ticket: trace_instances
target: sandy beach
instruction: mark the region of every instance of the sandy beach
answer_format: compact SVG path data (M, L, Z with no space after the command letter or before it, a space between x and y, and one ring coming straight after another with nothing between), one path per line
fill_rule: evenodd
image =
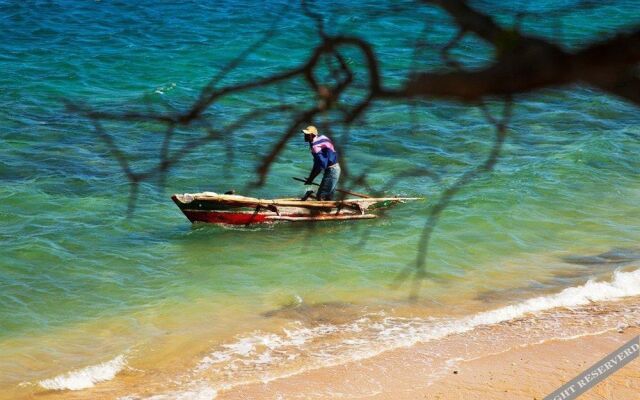
M218 395L219 399L295 399L299 398L384 399L519 399L540 400L583 371L597 361L640 333L640 297L577 311L573 318L561 314L567 310L555 310L545 316L533 316L492 326L480 327L464 334L453 335L435 343L421 343L414 346L384 353L372 358L329 368L323 368L266 383L240 386ZM638 399L640 395L640 362L635 360L583 395L580 399ZM591 329L554 340L554 332L544 330L550 319L562 320L557 329L570 329L585 310L594 317L590 322ZM613 320L610 316L618 320L616 329L611 327Z
M640 296L633 296L620 299L570 307L558 307L527 313L495 323L479 323L471 328L441 335L431 340L419 340L412 344L373 354L354 355L346 361L316 366L312 365L289 372L274 364L269 366L269 374L255 375L253 379L217 384L225 370L206 370L198 372L199 359L181 358L183 365L176 365L173 372L151 364L127 364L113 379L83 390L40 390L30 395L15 395L19 398L57 399L113 399L130 400L207 399L416 399L536 399L540 400L640 333ZM640 362L635 360L580 397L586 399L637 399L640 392ZM165 378L177 375L179 369L192 371L182 382ZM473 317L482 319L506 311L508 307L477 314ZM395 335L413 333L396 331Z

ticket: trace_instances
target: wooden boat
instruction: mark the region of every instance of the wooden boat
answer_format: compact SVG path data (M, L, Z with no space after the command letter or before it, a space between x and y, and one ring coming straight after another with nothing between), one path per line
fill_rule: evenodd
M173 194L172 199L192 223L199 222L219 224L242 225L278 222L342 220L352 220L377 218L370 211L386 207L410 200L416 200L420 198L403 198L399 197L346 199L337 201L326 201L291 199L261 199L236 195L203 192L191 194Z

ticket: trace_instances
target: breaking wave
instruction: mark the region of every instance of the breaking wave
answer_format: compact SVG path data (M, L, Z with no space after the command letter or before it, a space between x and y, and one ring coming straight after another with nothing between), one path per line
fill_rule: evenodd
M524 316L525 314L548 310L559 307L572 307L586 305L593 302L614 300L626 297L640 295L640 269L629 272L614 271L612 282L589 280L585 285L567 288L556 294L533 298L520 303L481 313L469 318L467 323L471 328L476 326L497 323Z
M38 383L41 387L51 390L79 390L93 387L97 383L107 381L113 379L126 365L126 361L124 355L120 355L109 361L104 362L100 364L90 366L63 374L50 379L43 380Z
M558 293L532 298L518 303L463 317L441 317L411 318L391 316L381 313L373 313L344 324L322 324L307 326L301 322L295 322L277 333L258 331L238 336L234 340L218 345L208 354L201 358L197 366L185 375L187 385L179 389L146 397L136 395L121 397L122 400L144 399L153 400L178 399L214 399L218 393L244 384L260 381L265 382L297 374L307 370L330 366L371 357L386 351L444 338L450 335L466 333L482 326L528 320L525 316L532 315L537 319L543 315L552 316L548 322L552 324L556 316L565 312L574 317L595 304L640 295L640 269L628 272L616 271L610 281L591 280L583 285L565 289ZM54 378L40 381L38 385L51 390L78 390L92 387L97 383L113 379L126 365L125 356L121 355L112 360L96 365L72 371ZM582 335L585 327L581 323L576 329L563 331L555 326L545 326L540 333L530 332L533 339L547 337L551 331L559 339ZM617 321L605 319L605 325L589 325L590 329L605 327L611 329ZM640 322L640 310L625 317ZM550 311L563 307L565 311ZM587 318L583 318L586 322L593 323Z
M562 307L566 308L577 307L634 296L640 295L640 269L629 272L616 271L610 281L589 281L583 285L565 289L558 293L529 299L522 302L460 318L408 318L387 316L383 313L367 315L349 323L336 325L326 324L308 327L298 322L279 333L256 332L237 337L235 341L220 345L202 359L194 372L223 377L234 386L240 382L259 380L265 382L300 372L306 369L324 367L374 356L385 351L443 338L449 335L468 332L479 326L497 324L518 319L529 314L535 314ZM559 332L559 334L574 335L578 332ZM273 365L278 365L278 373L273 372Z

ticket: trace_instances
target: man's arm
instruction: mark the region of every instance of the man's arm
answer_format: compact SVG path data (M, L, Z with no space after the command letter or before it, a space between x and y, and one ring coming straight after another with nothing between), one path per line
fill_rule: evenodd
M314 163L311 171L305 183L307 185L312 183L313 181L326 166L328 160L325 160L321 153L314 153L313 155Z

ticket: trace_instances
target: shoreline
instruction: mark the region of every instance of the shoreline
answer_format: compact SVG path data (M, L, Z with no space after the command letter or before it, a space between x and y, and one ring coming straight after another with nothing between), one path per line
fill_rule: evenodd
M391 350L370 358L335 366L318 368L268 382L238 386L219 393L215 399L257 399L266 398L279 399L298 398L391 399L519 399L540 400L573 378L594 363L640 333L640 296L606 304L592 305L590 311L596 317L592 331L561 337L540 338L540 331L549 319L562 319L561 326L569 327L586 314L583 309L572 310L563 316L563 309L552 310L547 316L532 315L492 326L480 326L469 332L453 335L435 343L419 343L409 347ZM635 360L582 395L579 399L635 400L640 392L640 360ZM606 317L624 315L629 309L637 311L623 319Z
M136 365L126 365L113 379L82 390L38 390L17 398L60 399L114 399L131 400L154 399L288 399L298 398L435 399L541 399L629 339L640 333L640 295L572 307L558 307L528 314L491 324L481 324L469 329L381 352L377 354L330 365L317 365L287 374L275 373L268 380L262 375L253 380L232 379L220 384L217 369L200 372L187 365L182 365L189 373L174 376L170 381L158 382L153 369L138 369ZM584 398L591 398L589 394L604 390L620 392L629 388L640 391L640 363L634 361L608 379L604 389L593 388ZM555 359L560 353L568 356ZM598 399L613 398L599 395ZM615 399L633 398L616 396Z

